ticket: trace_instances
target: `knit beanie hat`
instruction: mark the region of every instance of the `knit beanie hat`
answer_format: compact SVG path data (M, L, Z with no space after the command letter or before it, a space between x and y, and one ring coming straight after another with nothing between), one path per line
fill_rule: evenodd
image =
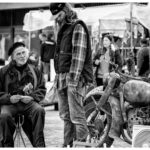
M9 48L8 52L8 56L12 55L12 54L16 48L21 47L25 47L25 44L21 42L16 42Z

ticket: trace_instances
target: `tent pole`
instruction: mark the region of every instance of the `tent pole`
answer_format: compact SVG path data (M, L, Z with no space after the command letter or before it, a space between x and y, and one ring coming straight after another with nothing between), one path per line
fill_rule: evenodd
M133 33L132 35L133 29L133 22L132 15L133 7L133 3L131 1L130 6L130 21L131 35L131 39L130 43L131 41L130 47L131 45L131 52L133 52Z
M31 51L31 31L29 31L28 34L29 39L28 46L29 51Z
M132 19L133 14L132 16L133 10L133 4L135 4L131 2L130 5L131 9L130 7L130 17L131 21L130 19L131 23L131 51L134 57L133 47L134 45L133 46L133 41L134 37L133 36L135 35L132 34L133 30L133 17ZM134 62L133 66L134 66L131 70L131 73L133 77L135 75L135 61L132 62Z
M98 29L98 34L99 46L101 45L101 40L100 33L101 35L100 31L100 27L101 21L99 18L99 29L98 27L99 31Z

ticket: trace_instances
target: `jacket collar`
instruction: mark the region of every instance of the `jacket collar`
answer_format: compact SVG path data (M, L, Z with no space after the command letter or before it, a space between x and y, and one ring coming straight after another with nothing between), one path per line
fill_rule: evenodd
M11 76L17 76L18 72L19 72L15 67L16 63L13 61L11 62L10 63L8 69L8 74ZM23 71L22 76L22 77L27 75L27 74L32 76L32 73L29 68L28 63L27 61L27 65Z

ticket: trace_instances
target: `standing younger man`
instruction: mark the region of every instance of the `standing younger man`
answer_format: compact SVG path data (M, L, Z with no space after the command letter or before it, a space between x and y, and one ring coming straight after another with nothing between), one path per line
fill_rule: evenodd
M50 10L52 14L52 19L55 19L57 25L58 25L59 29L57 37L57 43L54 58L54 62L56 74L58 92L59 100L59 106L60 116L64 121L64 142L63 146L65 147L68 145L72 146L73 140L82 141L86 140L88 134L88 130L85 117L85 113L83 107L82 101L84 97L85 93L85 88L88 84L93 82L92 59L91 49L90 44L90 39L89 35L88 30L84 22L80 20L77 20L77 15L71 8L70 4L66 3L50 3Z

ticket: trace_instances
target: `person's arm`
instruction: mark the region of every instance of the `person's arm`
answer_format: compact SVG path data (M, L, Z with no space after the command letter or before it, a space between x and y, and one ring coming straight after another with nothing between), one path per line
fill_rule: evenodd
M44 43L42 43L40 49L40 60L43 61L44 49Z
M98 67L100 65L100 61L99 57L100 59L100 54L98 52L93 59L93 65L94 67Z
M11 104L10 99L11 95L9 93L5 92L4 88L5 84L4 81L5 83L5 78L4 74L2 70L2 67L0 70L0 105L4 104L3 105Z
M46 92L45 84L43 76L41 72L36 68L35 72L37 76L37 88L36 86L35 90L32 90L34 91L30 94L28 95L32 97L33 97L34 100L38 102L42 101L44 99Z
M73 34L72 41L72 60L69 75L70 73L70 80L68 84L68 86L72 86L76 87L79 81L80 76L83 69L86 55L87 51L87 36L85 31L83 27L79 24L75 27Z
M141 72L144 60L144 54L142 50L139 50L137 56L137 65L138 75L141 75Z
M118 66L120 71L122 70L123 62L121 55L119 50L116 50L115 53L115 62Z

